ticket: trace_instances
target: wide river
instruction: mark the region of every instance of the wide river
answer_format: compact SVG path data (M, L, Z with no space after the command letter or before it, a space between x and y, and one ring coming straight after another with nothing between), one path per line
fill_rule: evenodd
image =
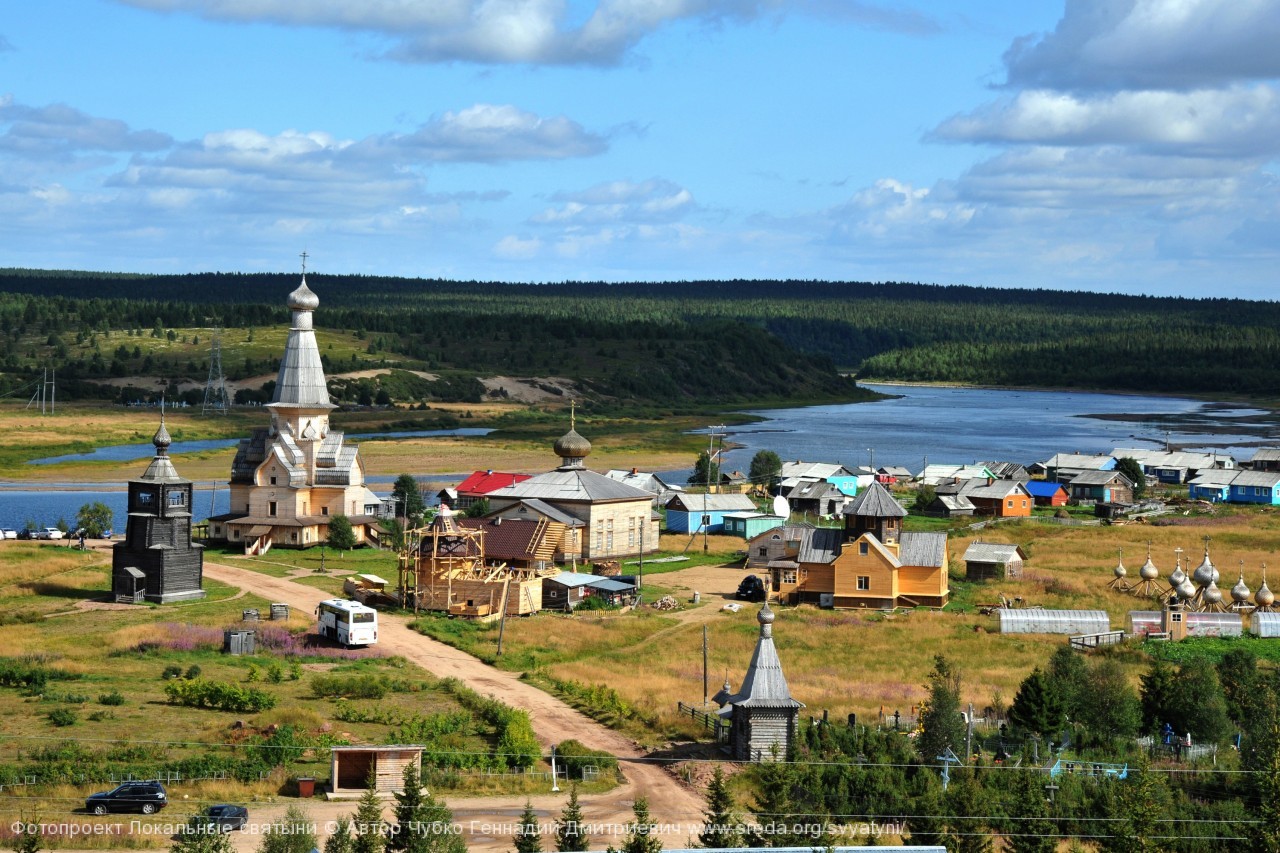
M895 396L878 402L754 411L764 421L727 430L726 441L740 446L725 453L724 468L747 470L752 456L760 449L774 450L785 460L837 462L847 465L902 465L917 473L927 461L935 463L964 463L993 460L1026 463L1043 460L1059 452L1108 452L1117 447L1162 447L1167 440L1172 446L1229 453L1247 460L1258 445L1280 444L1280 420L1274 412L1242 405L1153 396L915 386L870 385L872 389ZM17 482L13 488L0 488L0 527L19 528L31 520L39 526L54 525L61 518L72 524L79 507L98 499L113 509L118 527L124 526L124 491L98 484L65 484L34 491ZM194 507L197 521L228 510L226 481L198 484ZM142 459L154 453L149 444L98 450L92 458ZM369 478L375 491L387 493L393 477ZM171 450L181 471L181 453L204 448L176 443ZM662 473L681 484L691 469ZM378 435L395 439L395 432ZM474 434L484 430L457 430Z
M1185 449L1221 451L1247 460L1256 446L1272 443L1280 433L1280 415L1250 406L1165 397L1093 393L867 384L867 388L896 396L877 402L752 411L764 421L726 429L726 442L742 446L725 453L723 468L746 471L755 452L762 449L774 450L785 460L836 462L849 466L898 465L917 473L927 462L964 464L980 461L1040 462L1059 452L1106 453L1117 447L1160 448L1166 444ZM672 472L680 482L688 471Z

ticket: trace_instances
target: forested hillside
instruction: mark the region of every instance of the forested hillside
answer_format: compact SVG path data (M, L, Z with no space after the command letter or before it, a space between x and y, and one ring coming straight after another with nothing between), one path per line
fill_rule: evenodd
M1280 305L1270 302L1201 300L909 284L736 281L610 284L584 283L528 285L312 274L308 281L321 297L318 327L333 340L323 350L333 369L388 364L437 372L469 388L458 377L500 373L579 378L596 394L617 399L724 402L842 399L857 393L835 368L863 378L1191 393L1235 392L1271 396L1280 392L1275 366L1280 350ZM208 355L207 329L218 322L228 329L223 360L232 377L270 370L280 348L274 336L288 324L284 296L297 285L297 274L201 274L170 276L0 270L0 362L13 381L45 364L58 366L65 379L88 380L146 372L202 378Z

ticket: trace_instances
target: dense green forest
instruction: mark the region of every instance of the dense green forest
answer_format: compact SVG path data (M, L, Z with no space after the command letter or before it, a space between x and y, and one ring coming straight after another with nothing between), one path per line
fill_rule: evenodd
M331 370L393 365L440 374L436 387L415 389L419 399L466 399L479 393L474 377L499 374L572 377L598 397L643 401L727 403L855 399L859 390L839 372L874 379L1188 393L1240 393L1275 397L1280 387L1274 367L1280 350L1280 303L886 283L783 281L519 284L312 274L309 282L322 299L317 325L323 333L349 333L349 346L323 352ZM45 366L55 366L73 394L106 396L119 391L95 389L95 379L145 374L203 380L208 358L208 329L218 323L228 330L223 363L231 379L272 371L280 348L253 347L253 330L283 329L289 320L283 297L297 285L297 274L200 274L164 276L0 269L0 363L12 388ZM157 349L146 344L156 338L187 345Z

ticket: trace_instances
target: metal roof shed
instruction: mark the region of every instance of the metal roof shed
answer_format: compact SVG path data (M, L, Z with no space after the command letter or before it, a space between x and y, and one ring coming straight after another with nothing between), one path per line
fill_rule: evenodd
M1055 634L1069 634L1074 635L1110 632L1109 616L1105 610L1052 610L1028 608L1024 609L1000 609L998 613L1001 634L1028 633Z
M1257 637L1273 638L1280 637L1280 612L1255 612L1250 615L1249 633Z

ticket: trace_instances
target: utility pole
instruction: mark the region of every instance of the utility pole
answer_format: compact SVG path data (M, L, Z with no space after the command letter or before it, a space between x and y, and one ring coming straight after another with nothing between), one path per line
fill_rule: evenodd
M714 425L709 427L709 439L708 458L706 470L706 491L704 495L704 511L702 516L704 539L704 554L708 553L709 549L708 541L710 520L707 495L710 494L713 469L718 473L716 479L719 480L718 464L715 460L719 454L715 449L715 439L724 437L724 433L718 431L726 429L724 425Z
M708 628L704 623L702 631L703 683L704 693L703 707L705 708L709 703L708 657Z

